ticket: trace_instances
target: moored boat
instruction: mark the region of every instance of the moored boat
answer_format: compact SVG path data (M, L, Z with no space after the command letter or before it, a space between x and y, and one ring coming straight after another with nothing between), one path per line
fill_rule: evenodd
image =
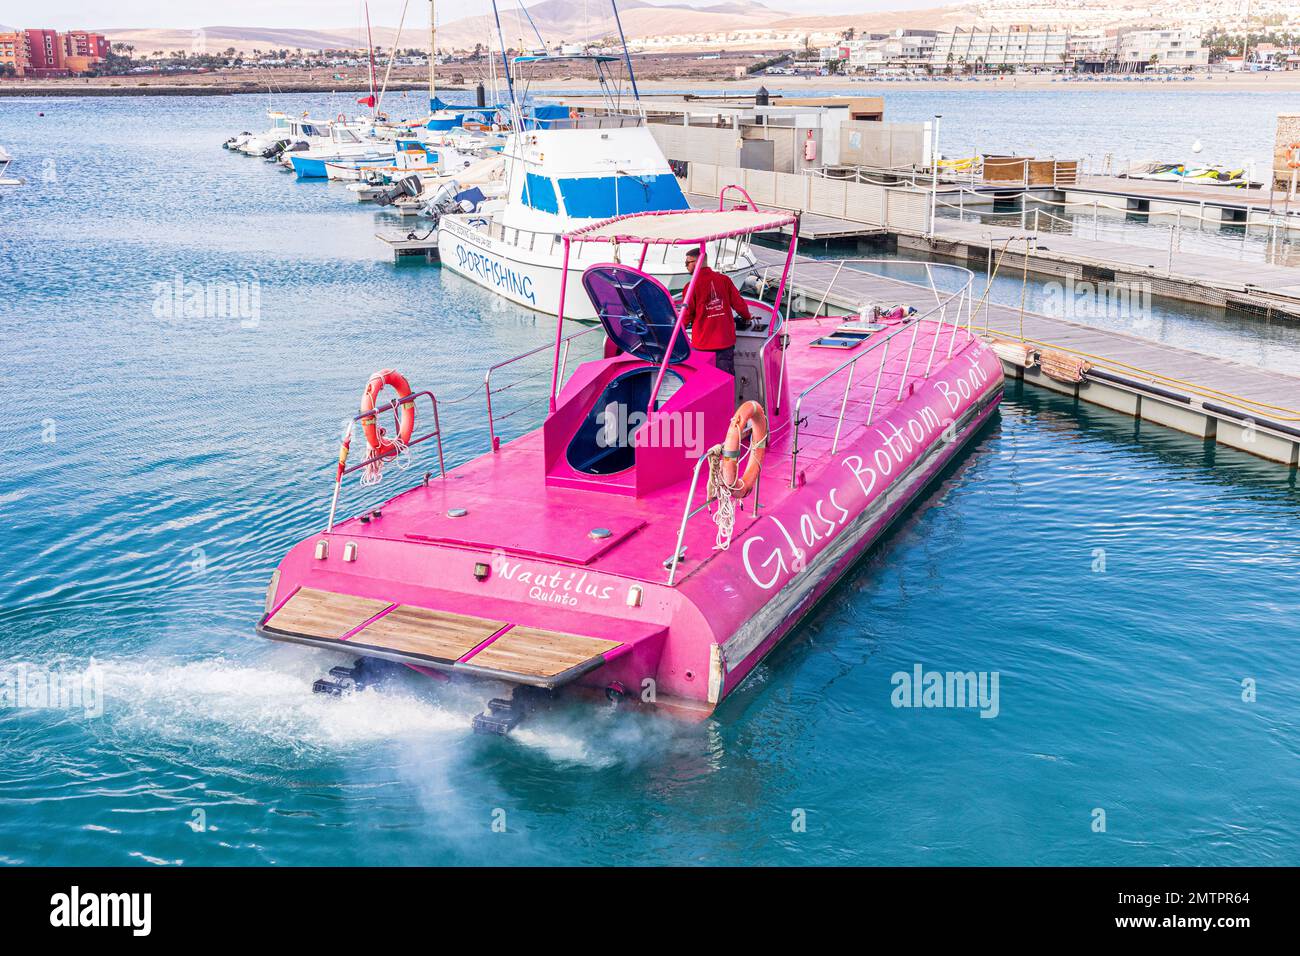
M553 344L492 367L485 384L489 448L484 454L447 471L437 399L387 369L367 382L361 412L347 424L327 526L294 546L272 575L258 632L267 638L348 652L361 663L334 669L315 689L339 694L366 678L370 660L395 662L432 675L506 682L515 692L492 700L474 724L479 731L507 732L541 700L570 690L696 716L712 713L961 451L995 412L1004 387L1000 361L971 328L971 273L959 267L917 263L921 276L952 273L929 289L876 275L862 262L847 270L860 280L869 275L890 303L911 294L915 308L870 309L848 316L796 317L784 311L798 216L758 211L747 207L618 216L570 231L562 239L566 272L576 245L607 250L603 261L583 268L580 287L601 324L565 335L563 292ZM749 301L753 324L737 333L734 378L690 342L678 301L661 281L637 265L612 262L615 248L644 263L654 247L706 249L711 242L780 230L793 234L772 302ZM336 510L344 477L362 470L371 480L425 443L436 450L437 471L383 503L339 520ZM526 363L543 355L551 364L542 425L511 440L497 434L507 393L535 376ZM602 358L571 363L571 347L600 329L606 336ZM364 460L349 464L351 435L358 424L368 435ZM430 416L428 432L416 433L416 407ZM384 385L395 385L399 397L380 405ZM693 301L694 278L682 300Z
M567 250L579 258L565 265L559 237L574 229L615 216L646 212L667 213L689 208L675 173L647 126L626 42L622 43L622 55L530 53L502 59L510 92L510 129L503 148L505 196L478 205L471 214L441 214L436 235L438 257L443 267L519 305L554 316L562 300L568 297L570 317L590 322L597 318L582 293L580 264L593 262L585 245ZM558 62L583 63L594 70L603 102L600 108L578 111L562 105L528 106L530 76L537 67ZM710 259L715 269L737 277L749 273L756 263L745 235L709 247ZM688 275L679 251L665 244L637 264L674 291L684 287ZM631 103L623 97L620 64L630 88ZM500 50L508 49L498 23Z

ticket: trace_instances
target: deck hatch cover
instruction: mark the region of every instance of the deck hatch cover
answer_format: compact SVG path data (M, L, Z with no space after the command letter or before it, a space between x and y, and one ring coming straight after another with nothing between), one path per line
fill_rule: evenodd
M599 514L571 508L546 507L522 501L514 501L494 507L470 508L467 515L453 519L435 514L427 524L425 532L405 534L409 540L458 545L488 552L499 550L509 553L587 565L642 528L646 522L640 517ZM594 540L587 533L595 521L612 532L609 537Z

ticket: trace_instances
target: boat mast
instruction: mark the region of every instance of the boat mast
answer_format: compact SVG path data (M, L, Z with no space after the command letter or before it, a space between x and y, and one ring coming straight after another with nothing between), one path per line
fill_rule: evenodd
M429 91L430 111L434 109L434 102L436 98L435 62L436 50L436 0L430 0L430 34L429 57Z
M401 14L393 45L391 49L382 86L380 88L376 110L380 109L390 79L395 57L400 45L400 41L410 0L404 0Z
M369 62L370 94L370 104L372 111L372 119L377 114L376 81L373 40L368 8L368 3L365 3L365 15L367 31Z
M616 0L611 0L611 4L618 31L627 70L634 98L639 104L639 95L628 48Z
M520 130L522 126L520 104L516 101L513 80L503 33L497 0L492 0L492 4L497 32L501 50L501 54L507 87L510 100L513 125L516 131Z

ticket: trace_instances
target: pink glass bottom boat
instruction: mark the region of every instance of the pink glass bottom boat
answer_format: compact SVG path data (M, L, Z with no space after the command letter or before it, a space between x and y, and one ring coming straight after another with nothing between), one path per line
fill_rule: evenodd
M845 316L798 317L781 311L798 233L798 216L758 211L751 202L739 208L630 215L587 226L564 237L565 263L575 243L607 242L613 259L641 257L655 244L692 245L789 228L792 237L773 302L753 301L754 327L738 333L735 378L717 369L712 355L692 348L671 294L638 267L614 261L585 270L582 283L602 323L565 336L562 297L555 344L496 366L487 374L490 450L445 471L436 397L421 391L356 416L362 426L418 408L430 431L406 436L410 446L436 442L439 471L376 507L329 524L291 549L273 575L258 632L265 637L335 649L361 659L359 668L337 667L316 689L341 693L365 675L369 660L393 661L435 676L482 678L514 686L474 721L477 730L506 732L542 699L578 691L703 717L727 697L951 461L994 413L1004 388L1001 363L971 328L971 274L956 267L907 262L933 281L926 287L880 278L868 263L848 264L844 274L889 289L888 307ZM503 443L496 431L507 376L529 359L549 359L551 385L542 426ZM769 434L743 434L738 462L723 445L739 406L754 411L760 405ZM347 465L350 422L334 492L348 473L393 463L386 436L359 464ZM603 357L581 363L568 361L574 340L604 329ZM758 479L748 494L723 466L749 472L756 451L763 458Z

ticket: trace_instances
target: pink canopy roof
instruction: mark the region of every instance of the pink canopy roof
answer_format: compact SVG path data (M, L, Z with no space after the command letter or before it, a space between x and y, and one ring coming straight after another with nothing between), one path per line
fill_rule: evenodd
M777 231L797 220L796 213L745 209L720 210L678 210L631 213L587 225L566 233L564 238L574 242L603 242L665 244L696 244L746 234Z

